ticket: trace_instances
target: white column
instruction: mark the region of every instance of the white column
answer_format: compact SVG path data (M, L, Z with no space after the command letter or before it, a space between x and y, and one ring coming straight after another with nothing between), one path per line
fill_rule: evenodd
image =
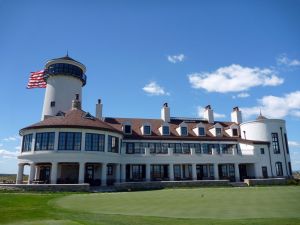
M116 183L119 183L120 181L120 164L116 164L115 167L116 171L115 175Z
M56 184L57 182L57 177L58 163L56 162L52 162L51 170L50 181L51 179L51 184Z
M104 152L108 152L108 135L105 135L105 143Z
M102 163L101 174L101 186L107 186L107 163Z
M174 181L174 164L169 164L169 177L170 181Z
M168 155L172 156L173 154L173 148L168 148Z
M80 184L84 183L84 179L85 169L85 163L84 162L80 162L79 165L79 172L78 183Z
M24 164L20 164L22 163L18 164L18 172L16 182L18 184L22 184L23 182L23 178L24 168Z
M197 180L197 173L196 168L196 164L192 164L192 178L193 180Z
M219 180L219 173L218 168L218 164L215 163L214 166L214 176L215 180Z
M39 178L40 170L40 166L36 166L35 174L35 178L33 179L38 180Z
M33 182L35 175L35 163L31 163L30 166L30 172L28 180L28 184L31 184Z
M237 163L235 163L234 168L235 166L235 178L236 182L240 182L239 166L239 164Z
M59 134L59 133L60 132L55 132L54 146L54 151L57 151L58 149Z
M81 143L81 151L84 152L85 150L85 137L86 133L84 132L82 132Z
M121 182L126 182L126 164L121 164Z
M151 181L151 165L150 164L146 164L146 181Z

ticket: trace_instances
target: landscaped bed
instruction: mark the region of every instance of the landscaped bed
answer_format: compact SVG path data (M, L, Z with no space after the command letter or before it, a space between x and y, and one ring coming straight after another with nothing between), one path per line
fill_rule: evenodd
M193 224L226 224L230 225L239 224L255 224L259 225L268 224L300 224L300 188L297 186L275 186L271 187L235 188L205 188L183 189L169 189L153 191L108 193L84 194L57 193L53 194L25 193L0 193L0 224L71 224L120 224L124 225L129 224L168 224L173 225L180 224L184 225Z

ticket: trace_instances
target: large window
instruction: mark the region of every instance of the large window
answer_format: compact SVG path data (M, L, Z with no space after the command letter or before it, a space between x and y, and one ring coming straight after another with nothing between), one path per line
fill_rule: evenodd
M205 128L204 127L200 127L198 128L199 136L205 136Z
M105 145L105 135L102 134L86 133L85 138L85 151L104 151Z
M272 133L272 145L274 153L275 154L280 154L280 149L279 144L278 133Z
M108 152L118 153L119 151L118 147L119 145L119 138L114 136L110 136L109 134L108 139Z
M234 149L238 148L237 147L237 145L235 144L221 144L220 146L222 154L233 154Z
M46 132L42 133L36 133L35 147L35 151L44 150L52 150L54 149L54 145L55 133L53 132Z
M276 175L279 176L283 176L283 174L282 163L280 162L276 162L275 165L276 171Z
M169 135L170 133L169 126L163 126L162 129L162 134L165 135Z
M23 138L22 148L22 152L26 152L31 151L32 141L32 134L26 134L28 135L24 135Z
M60 132L59 135L59 139L58 150L73 150L80 151L81 149L81 133L79 132Z

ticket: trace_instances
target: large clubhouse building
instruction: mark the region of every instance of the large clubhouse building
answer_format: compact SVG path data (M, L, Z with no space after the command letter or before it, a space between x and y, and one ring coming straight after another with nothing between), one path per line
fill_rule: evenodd
M85 66L66 55L65 57L49 60L45 66L44 78L47 83L41 121L20 130L22 138L22 147L18 159L18 170L17 183L22 183L23 179L24 166L30 166L29 183L49 183L53 184L78 183L87 183L104 186L122 182L202 180L220 180L224 179L236 182L249 178L285 177L291 176L291 166L285 121L278 119L268 119L260 114L254 121L242 122L242 113L238 107L234 107L231 113L231 121L215 121L213 110L209 104L205 109L203 118L185 118L171 117L170 109L167 103L162 106L161 117L157 119L137 118L112 118L103 116L101 99L96 105L96 115L81 110L82 94L82 88L86 83Z

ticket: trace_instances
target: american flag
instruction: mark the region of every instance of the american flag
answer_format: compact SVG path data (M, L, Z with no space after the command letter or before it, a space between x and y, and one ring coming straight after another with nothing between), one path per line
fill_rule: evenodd
M29 81L27 87L27 89L38 88L46 88L46 83L43 77L44 73L44 70L40 70L42 71L32 72L30 74Z

